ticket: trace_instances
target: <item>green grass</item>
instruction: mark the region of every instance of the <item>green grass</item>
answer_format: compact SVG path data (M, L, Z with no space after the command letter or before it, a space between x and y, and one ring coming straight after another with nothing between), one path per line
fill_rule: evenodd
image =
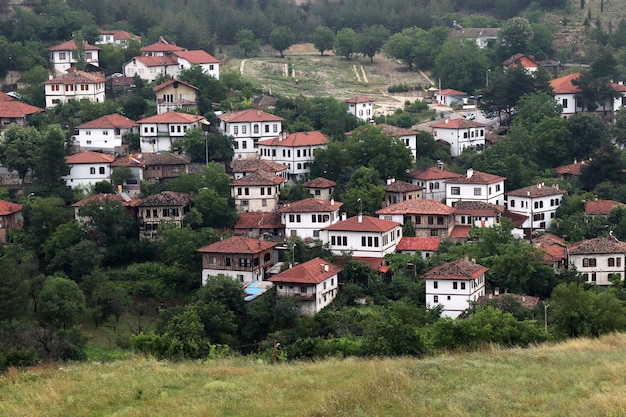
M135 356L128 359L57 366L45 366L24 370L12 369L0 377L0 416L64 416L256 416L460 416L586 416L626 416L626 360L626 335L620 333L597 340L575 340L559 345L509 350L487 347L480 352L444 355L420 360L415 358L326 360L317 362L270 365L247 358L235 358L206 362L173 363Z

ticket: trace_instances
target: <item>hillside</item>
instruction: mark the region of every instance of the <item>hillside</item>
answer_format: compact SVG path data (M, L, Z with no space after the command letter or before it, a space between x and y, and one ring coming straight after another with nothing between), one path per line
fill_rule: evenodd
M487 347L481 352L445 355L421 360L410 358L365 360L361 359L330 360L311 363L283 364L274 366L244 358L190 363L172 363L140 358L114 362L41 367L27 370L11 370L0 377L0 415L16 417L25 416L67 417L78 416L256 416L468 416L626 416L626 400L622 394L626 391L626 334L618 334L592 340L574 340L559 345L509 350Z

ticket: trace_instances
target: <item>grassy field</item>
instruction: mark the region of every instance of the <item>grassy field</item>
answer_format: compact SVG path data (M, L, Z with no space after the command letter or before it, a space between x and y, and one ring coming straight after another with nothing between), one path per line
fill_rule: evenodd
M332 359L318 362L271 365L244 358L227 359L208 362L173 363L138 357L105 363L73 364L58 366L46 366L25 370L10 370L0 377L0 416L60 417L85 416L201 416L457 416L542 416L626 416L626 334L606 336L598 340L574 340L563 344L525 349L486 348L480 352L444 355L420 360L412 358L384 359Z

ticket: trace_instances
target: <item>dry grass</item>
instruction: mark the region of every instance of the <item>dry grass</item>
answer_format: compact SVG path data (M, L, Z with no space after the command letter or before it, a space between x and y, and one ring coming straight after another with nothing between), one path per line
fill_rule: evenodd
M575 340L559 345L507 350L492 347L476 353L443 355L421 360L410 358L365 360L361 359L334 360L273 366L241 357L211 362L168 363L140 357L103 364L97 363L41 367L18 371L13 369L0 377L0 416L22 417L129 416L306 416L313 417L336 416L538 416L626 416L626 399L622 394L626 389L626 334L617 334L594 340Z

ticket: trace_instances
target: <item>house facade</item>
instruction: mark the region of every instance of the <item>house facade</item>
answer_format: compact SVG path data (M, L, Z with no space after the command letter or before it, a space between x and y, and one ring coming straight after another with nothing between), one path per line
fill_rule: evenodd
M395 252L396 245L402 237L402 228L401 224L393 221L389 221L369 216L358 215L341 221L326 227L320 233L323 242L329 244L329 248L333 254L338 255L349 252L355 257L374 258L384 258L384 255Z
M314 160L314 150L321 148L325 148L329 141L320 131L314 131L310 132L300 132L289 134L289 132L280 132L277 138L262 140L258 142L258 151L260 158L266 160L283 164L288 166L289 175L288 179L290 184L295 184L308 175L310 171L310 165Z
M554 218L557 210L565 193L556 186L546 186L543 182L538 184L526 187L506 193L507 202L509 211L523 215L528 216L528 220L521 226L529 231L548 230Z
M374 115L373 108L374 99L366 96L356 96L343 101L348 104L348 113L353 115L361 121L365 122L373 118Z
M422 187L422 198L429 199L441 202L445 202L446 194L446 189L445 185L447 180L457 178L462 175L444 170L442 167L433 167L422 170L410 172L407 176L410 183Z
M63 73L68 69L76 64L78 60L78 56L77 54L78 48L76 43L73 39L58 45L48 48L50 55L50 62L55 73ZM86 64L92 64L99 67L99 47L84 42L84 60Z
M43 83L45 92L46 108L54 107L59 104L66 103L74 100L79 101L85 99L94 102L104 102L105 98L105 79L95 75L82 71L77 70L72 72L57 76Z
M574 73L563 76L550 81L550 84L554 92L555 101L562 106L561 116L565 118L571 117L574 114L581 112L586 111L580 104L576 96L582 92L579 86L573 84L574 81L580 78L581 73ZM626 86L621 82L615 83L611 82L610 87L616 92L616 97L603 103L597 103L597 107L595 113L602 115L603 118L612 122L614 121L614 115L617 110L626 105Z
M342 270L338 267L318 257L311 260L294 266L268 279L273 283L276 288L276 293L277 297L284 297L288 296L297 298L301 303L300 309L302 314L312 316L316 314L333 301L337 294L338 290L338 275Z
M205 119L203 116L194 115L170 111L150 117L142 119L138 121L140 128L140 147L142 153L169 151L173 148L176 142L182 140L188 130L198 128Z
M428 308L433 308L439 305L442 307L442 316L454 318L458 317L462 312L471 307L472 303L477 301L479 297L485 294L485 274L489 269L474 262L463 259L459 259L452 262L446 262L436 267L425 273L423 277L425 282L426 290L426 304Z
M289 167L287 165L259 159L253 159L249 158L247 159L236 159L231 162L231 169L232 175L234 179L239 179L254 172L263 171L282 177L286 180L288 179L288 171Z
M470 169L467 170L466 175L452 179L446 180L446 205L450 206L454 206L457 201L480 201L496 205L503 205L505 200L504 187L506 178Z
M457 201L455 204L455 223L459 225L468 225L472 227L482 228L485 227L493 227L499 225L504 210L504 206L498 206L480 201Z
M140 78L149 82L153 82L158 77L162 75L177 77L179 73L179 69L177 61L168 56L137 56L125 63L123 67L123 72L124 76L129 77L139 76Z
M190 211L192 202L192 196L188 194L169 191L164 191L160 193L152 195L140 200L136 205L137 209L137 215L139 226L139 236L143 239L153 239L157 233L159 228L163 223L172 224L179 228L183 227L184 216Z
M505 70L509 68L524 68L527 73L531 74L535 72L539 68L539 64L535 61L534 56L527 56L523 54L519 53L514 55L502 62L503 67Z
M199 89L192 85L176 79L172 79L152 88L156 96L157 110L157 114L160 114L172 111L181 110L187 113L197 114L198 110L198 101Z
M423 260L426 260L430 257L437 254L439 250L439 246L441 242L441 238L435 237L409 237L403 236L396 248L396 253L407 254L412 254L420 251Z
M147 153L136 155L141 163L143 180L152 184L170 181L188 173L188 168L190 161L190 157L169 152L160 152L156 153Z
M239 212L253 211L254 212L272 212L277 209L280 192L285 182L284 178L262 171L258 171L251 174L231 182L231 194L235 201L235 206Z
M192 50L188 51L172 51L172 57L176 58L179 66L179 71L189 69L194 65L199 65L203 72L219 80L220 72L220 61L205 51L201 50Z
M126 49L131 41L141 42L141 37L125 31L123 30L99 30L100 34L95 42L96 45L107 44L118 45Z
M23 229L24 221L22 211L23 206L21 204L0 200L0 243L6 243L8 240L8 236L12 231Z
M484 149L486 137L486 126L485 124L463 118L457 119L446 119L442 122L436 123L431 126L434 139L443 141L449 144L451 156L456 157L460 156L465 149L476 150Z
M74 209L74 218L79 224L84 225L88 218L83 211L84 207L94 204L100 206L112 202L117 202L126 208L128 215L135 219L136 215L135 205L140 201L130 197L121 193L117 193L115 194L98 194L90 196L80 200L72 205Z
M32 115L37 113L41 113L45 111L44 109L14 100L0 100L0 128L4 128L12 124L17 124L23 127L26 127Z
M65 161L69 168L69 174L63 177L68 187L72 188L93 186L96 182L106 181L110 182L110 176L112 171L111 167L111 163L115 160L114 156L96 152L89 151L85 151L66 157Z
M610 234L609 236L585 240L568 245L569 264L575 266L578 273L582 275L586 282L592 284L605 286L612 285L611 278L614 277L624 281L626 249L626 243L618 241L615 237Z
M285 226L282 222L282 217L279 213L257 212L240 212L237 222L234 228L235 234L251 238L261 238L279 242L284 240L285 234Z
M117 114L110 114L82 124L76 127L78 134L72 137L73 143L78 145L80 150L96 150L113 153L114 152L122 153L121 148L123 144L123 136L128 133L136 133L140 130L138 123L124 116Z
M130 170L131 176L123 181L122 190L124 192L132 197L137 196L141 191L141 183L143 180L143 164L141 156L143 154L131 154L117 157L111 164L112 173L116 168L125 167Z
M275 264L275 258L274 249L278 243L238 236L233 236L198 249L202 256L202 286L206 285L211 276L226 275L243 284L265 280L267 269Z
M422 187L415 185L411 183L398 180L394 178L388 178L386 182L385 189L384 205L389 206L407 200L422 199Z
M452 89L439 89L435 94L436 99L439 104L445 106L453 106L457 105L461 103L462 104L464 99L466 99L469 95L465 92Z
M318 177L313 179L302 184L303 188L304 188L316 198L326 200L331 200L333 197L334 187L336 187L336 182L327 179L322 177Z
M416 200L409 200L386 207L376 211L380 219L396 222L402 225L409 221L414 225L416 237L435 237L444 238L449 237L455 225L455 219L454 217L455 209L437 201L424 199L418 199Z
M186 48L178 46L174 43L170 43L161 36L158 41L149 45L142 47L140 50L143 56L165 56L170 55L174 52L186 51Z
M274 138L282 131L282 123L284 119L274 115L259 110L251 109L241 111L226 113L219 116L220 122L220 129L224 134L234 137L234 148L235 152L234 157L236 159L256 158L258 154L258 142L262 140Z
M282 222L285 226L285 232L287 237L293 237L297 236L303 239L321 239L321 230L326 227L334 224L341 220L340 209L343 203L339 202L311 198L290 203L276 210L281 216Z

